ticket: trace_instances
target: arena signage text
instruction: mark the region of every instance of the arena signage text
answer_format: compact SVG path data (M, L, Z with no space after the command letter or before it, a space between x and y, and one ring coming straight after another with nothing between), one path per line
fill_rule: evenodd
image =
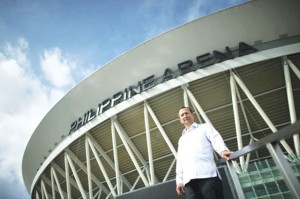
M225 52L222 52L214 50L212 53L206 53L202 55L196 57L196 61L195 63L191 60L187 60L178 64L178 70L174 71L168 68L166 68L162 76L157 78L153 75L150 76L138 82L137 85L130 86L122 91L118 92L111 97L104 100L103 102L99 103L97 109L91 109L85 113L82 117L79 118L71 124L71 128L69 132L69 135L77 130L107 110L126 100L151 88L159 84L193 71L210 66L214 64L219 63L242 56L257 52L258 50L254 47L244 42L240 42L237 48L233 48L225 47Z

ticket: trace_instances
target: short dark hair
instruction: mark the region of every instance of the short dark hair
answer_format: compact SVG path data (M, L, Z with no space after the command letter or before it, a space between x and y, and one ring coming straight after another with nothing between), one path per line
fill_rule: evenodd
M185 109L188 109L191 113L195 113L194 112L190 107L182 106L179 110L187 108Z

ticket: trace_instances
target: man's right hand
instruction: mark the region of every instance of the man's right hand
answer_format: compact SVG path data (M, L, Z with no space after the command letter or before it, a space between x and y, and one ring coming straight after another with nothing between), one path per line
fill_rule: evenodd
M176 191L179 196L183 196L185 193L184 189L184 185L180 183L178 185L177 183L176 190Z

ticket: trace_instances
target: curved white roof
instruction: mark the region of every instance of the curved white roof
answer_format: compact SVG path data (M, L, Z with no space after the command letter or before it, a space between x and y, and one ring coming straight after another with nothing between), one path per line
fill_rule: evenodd
M72 122L83 116L86 112L92 108L97 108L98 104L111 97L118 92L132 85L137 85L137 82L153 74L157 77L162 75L165 69L177 70L177 64L187 60L191 60L196 63L196 57L215 50L224 52L225 47L236 48L241 41L251 45L265 43L270 42L270 49L273 41L283 38L291 38L291 44L296 44L290 48L286 48L287 52L283 52L282 49L278 52L278 56L282 56L286 53L296 53L299 46L299 42L293 42L292 38L299 38L300 34L300 14L299 10L300 4L298 0L289 0L285 1L277 0L256 0L228 9L216 13L196 20L179 27L142 44L117 58L104 66L79 84L57 103L42 120L34 132L27 146L24 155L22 168L24 181L28 191L32 188L34 180L38 172L42 173L41 169L46 167L45 163L49 164L56 154L60 152L77 138L106 118L115 114L130 106L133 102L123 108L111 110L102 115L93 122L85 126L69 136L70 126ZM231 62L236 67L256 60L236 59L236 62ZM161 92L157 90L143 97L145 99ZM212 69L204 72L208 75L218 72ZM178 82L173 81L174 85L178 86L185 81ZM263 48L258 55L262 55ZM277 53L275 48L273 56ZM227 70L227 68L223 68L219 70Z

